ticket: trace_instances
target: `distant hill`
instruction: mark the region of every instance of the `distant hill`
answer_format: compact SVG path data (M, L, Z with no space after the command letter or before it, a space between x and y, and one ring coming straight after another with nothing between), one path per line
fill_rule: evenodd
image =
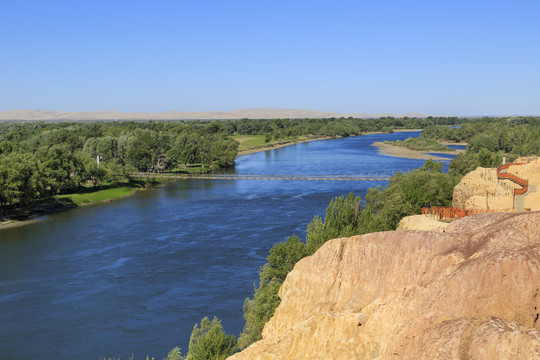
M288 109L276 109L255 108L251 109L244 109L229 111L215 111L193 112L172 111L157 113L124 113L111 110L97 111L73 112L30 110L24 110L4 111L0 112L0 121L81 121L114 120L116 115L117 120L222 120L248 118L253 119L298 118L328 118L335 117L376 118L388 116L399 117L427 117L428 115L416 113L397 114L383 113L376 114L356 113L342 113L310 110Z

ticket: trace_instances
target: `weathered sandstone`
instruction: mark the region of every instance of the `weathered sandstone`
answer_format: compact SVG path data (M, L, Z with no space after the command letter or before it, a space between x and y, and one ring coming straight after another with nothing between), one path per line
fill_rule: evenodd
M438 221L437 217L433 215L412 215L403 218L399 223L398 230L426 230L424 231L433 230L437 230L441 231L450 224L445 222Z
M315 254L300 261L288 276L280 290L281 303L274 316L265 326L262 339L230 359L481 359L540 359L540 212L498 213L472 215L452 223L443 231L402 231L384 232L331 240L321 247Z
M484 168L480 167L464 176L460 183L454 188L453 201L453 206L458 208L467 209L484 209L506 211L512 211L513 207L513 190L521 187L508 180L497 180L496 168ZM520 158L513 163L522 163L523 165L509 167L508 172L529 181L530 192L524 197L524 207L533 210L540 210L540 192L536 191L540 188L540 158Z

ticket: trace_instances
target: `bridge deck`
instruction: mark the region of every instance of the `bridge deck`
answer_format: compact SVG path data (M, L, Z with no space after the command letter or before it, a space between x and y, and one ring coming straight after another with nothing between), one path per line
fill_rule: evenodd
M390 179L389 175L366 174L350 175L265 175L243 174L182 174L160 173L138 173L130 175L134 177L151 178L153 177L179 179L179 180L196 179L221 180L280 180L325 181L386 181Z

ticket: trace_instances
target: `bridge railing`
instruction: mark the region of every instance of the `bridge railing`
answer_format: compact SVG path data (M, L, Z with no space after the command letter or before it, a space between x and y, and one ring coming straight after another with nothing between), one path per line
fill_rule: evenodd
M165 177L180 179L232 179L255 180L270 180L274 179L279 180L344 180L367 181L388 181L392 175L399 173L405 173L415 169L400 169L398 170L389 170L355 174L310 174L306 175L292 174L248 174L226 173L212 173L190 174L175 172L164 172L154 173L150 172L144 173L140 172L130 174L130 176L143 178L154 177Z
M497 168L497 175L498 179L506 179L511 181L522 187L521 189L514 189L514 195L522 195L528 192L528 180L519 177L513 174L507 172L510 166L524 165L520 163L514 164L516 163L511 163L502 165ZM504 169L506 172L502 172Z
M435 215L439 221L451 221L456 220L460 218L474 214L481 213L493 213L502 211L500 210L474 209L463 209L452 207L433 206L431 207L423 207L421 210L422 214L426 215Z

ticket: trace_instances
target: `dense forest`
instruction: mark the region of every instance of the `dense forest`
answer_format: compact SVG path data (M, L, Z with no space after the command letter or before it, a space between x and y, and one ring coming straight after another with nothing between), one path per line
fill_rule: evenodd
M0 214L23 210L32 210L42 199L65 193L77 191L83 184L90 182L97 186L107 181L119 183L131 180L130 174L140 172L188 169L187 165L196 164L201 168L213 169L233 165L238 149L238 143L212 124L196 123L159 123L155 122L121 123L8 123L0 124ZM97 158L98 154L102 160L98 165Z

